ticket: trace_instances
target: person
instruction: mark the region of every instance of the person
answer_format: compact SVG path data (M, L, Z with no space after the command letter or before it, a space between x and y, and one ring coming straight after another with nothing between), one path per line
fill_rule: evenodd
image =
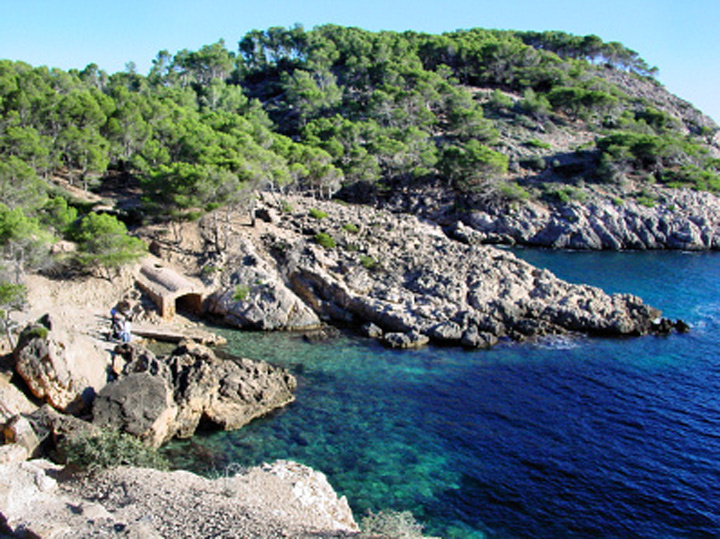
M132 333L131 323L129 319L125 319L122 324L122 329L120 333L120 338L121 342L125 343L129 343L131 339L131 331Z
M111 332L112 338L116 340L120 339L123 329L123 325L124 317L117 310L113 308L111 312Z

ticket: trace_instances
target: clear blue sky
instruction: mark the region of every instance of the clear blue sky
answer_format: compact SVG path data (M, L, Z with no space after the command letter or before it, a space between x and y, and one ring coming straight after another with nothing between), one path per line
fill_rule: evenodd
M308 29L327 22L373 30L414 30L435 33L473 27L528 30L561 30L580 35L596 34L606 41L618 41L635 50L652 65L660 68L659 80L671 91L720 121L720 0L362 0L113 0L0 0L0 58L25 61L33 65L80 69L93 62L110 73L123 70L127 62L134 61L140 73L146 74L158 50L166 49L172 53L185 48L194 50L223 38L230 50L236 50L239 39L249 30L301 23Z

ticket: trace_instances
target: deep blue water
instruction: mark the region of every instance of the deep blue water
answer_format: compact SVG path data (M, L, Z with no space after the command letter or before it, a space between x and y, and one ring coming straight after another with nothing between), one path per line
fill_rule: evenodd
M720 253L577 253L525 250L518 255L571 281L594 284L610 292L633 292L674 318L681 317L693 326L690 334L622 339L560 338L533 344L505 343L487 352L432 347L409 352L389 351L368 340L344 337L330 343L311 345L291 335L228 332L232 352L285 365L299 377L296 403L239 431L197 436L192 441L173 444L178 464L200 471L219 474L228 462L252 465L280 458L297 460L324 472L338 492L347 495L356 515L387 508L410 511L426 525L426 532L448 537L720 537Z

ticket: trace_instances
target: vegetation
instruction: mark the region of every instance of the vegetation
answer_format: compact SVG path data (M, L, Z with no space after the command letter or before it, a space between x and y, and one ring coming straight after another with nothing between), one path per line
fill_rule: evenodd
M10 318L10 314L14 311L21 309L25 301L26 289L23 284L9 282L0 280L0 322L6 335L11 347L14 348L15 344L14 339L12 334L13 324Z
M254 192L260 188L282 194L293 190L328 199L339 191L383 197L417 183L431 182L464 197L520 201L528 197L512 176L520 167L543 176L555 173L544 165L557 159L555 145L535 135L578 122L597 133L598 143L581 149L597 161L595 180L605 182L648 181L651 177L666 186L719 191L720 167L705 146L715 129L687 117L677 117L662 105L628 93L616 78L652 77L656 71L635 52L616 42L605 43L597 36L576 36L560 32L524 32L472 29L434 35L415 32L373 32L327 24L308 31L300 26L252 31L241 37L237 51L229 50L222 40L193 51L159 51L147 76L129 70L109 75L93 63L80 70L61 70L0 59L0 244L3 258L16 275L49 265L48 247L59 238L75 241L80 248L71 263L94 271L116 267L140 256L145 249L128 235L127 227L145 219L193 219L212 212L217 232L233 212L252 212ZM133 215L104 216L55 187L58 178L87 191L108 182L138 192L144 206ZM509 128L516 130L519 151L502 140Z
M332 249L337 246L337 242L333 237L326 233L320 232L315 235L315 241L321 246L327 249Z
M169 465L165 458L154 449L145 445L137 438L131 435L113 430L102 430L98 432L93 432L70 437L61 443L59 449L67 464L72 465L84 471L93 472L117 466L124 465L154 468L162 470L168 469Z
M244 301L248 296L250 292L250 287L246 285L242 284L238 284L235 289L233 296L233 301Z

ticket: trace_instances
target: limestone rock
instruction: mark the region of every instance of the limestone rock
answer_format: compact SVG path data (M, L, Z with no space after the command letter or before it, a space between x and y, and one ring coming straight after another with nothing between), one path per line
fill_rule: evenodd
M415 331L407 333L394 332L384 334L381 341L387 346L398 349L405 349L420 348L426 345L430 340L430 338Z
M661 314L636 297L622 294L609 295L597 288L564 282L548 271L535 268L507 252L479 244L475 233L466 226L457 225L453 232L462 242L448 238L441 226L406 215L389 213L362 206L345 206L313 200L311 204L329 215L320 224L302 211L304 199L295 197L292 204L298 210L291 215L281 214L281 223L261 237L265 249L274 256L277 271L295 294L323 320L340 324L362 326L372 324L379 329L384 343L399 348L420 346L429 340L439 343L478 347L492 346L499 338L527 339L554 333L577 332L610 335L640 335L654 330L650 322ZM337 249L323 248L306 235L316 229L340 239ZM372 229L359 232L343 244L344 223L373 223ZM571 231L562 236L567 244L603 237L601 233L588 232L580 236ZM524 222L524 233L535 235L539 233L531 222ZM541 217L550 211L540 206L531 209ZM571 218L577 208L565 208Z
M86 335L67 330L59 320L52 320L46 315L43 323L30 326L24 331L14 352L15 370L23 379L32 393L38 398L47 402L60 411L78 412L91 402L93 395L104 386L107 380L106 354L95 340Z
M88 475L74 477L61 473L60 467L38 460L0 466L0 534L12 536L65 538L124 537L135 539L151 539L163 537L336 537L357 533L358 529L345 497L338 497L323 474L297 463L284 461L249 469L242 473L212 480L184 471L167 472L122 466Z
M26 450L28 456L34 456L39 447L41 442L28 419L19 415L7 422L3 429L4 440L6 444L16 444L22 447Z
M13 384L4 376L0 375L0 425L4 423L11 418L19 414L24 414L31 413L37 409L37 406L33 403Z
M133 523L118 521L104 506L99 503L85 499L60 486L57 478L61 471L61 467L43 460L26 461L0 465L0 532L19 537L72 538L123 536L130 538L159 538L160 536L151 528Z
M172 392L163 378L146 372L133 373L119 380L109 384L97 395L93 407L93 423L98 426L111 428L132 434L152 446L157 447L173 436L173 424L178 411L172 399Z
M211 349L190 341L183 341L168 358L158 358L140 346L129 344L117 348L117 354L125 362L118 380L107 385L97 398L93 410L93 423L100 426L110 426L134 434L155 447L174 437L191 437L202 421L226 430L239 428L253 419L293 401L296 381L288 372L265 363L247 359L227 360L218 358Z
M0 446L0 465L9 464L20 462L27 460L30 456L26 447L19 444L5 444ZM0 531L2 531L2 527L0 524Z
M588 201L564 203L527 202L511 210L506 207L483 207L466 216L466 224L474 230L474 234L466 232L468 227L457 224L452 228L454 237L467 242L472 237L486 243L518 243L556 248L589 249L674 249L695 250L720 248L720 198L713 194L685 189L668 189L654 188L657 201L651 208L641 204L631 197L619 202L599 189L587 186Z
M249 243L245 241L238 256L227 263L234 269L225 279L223 287L209 297L207 303L207 309L211 314L222 316L225 322L235 327L260 330L294 330L313 329L321 326L321 322L317 315L291 290L285 284L276 268L264 261L258 253Z

